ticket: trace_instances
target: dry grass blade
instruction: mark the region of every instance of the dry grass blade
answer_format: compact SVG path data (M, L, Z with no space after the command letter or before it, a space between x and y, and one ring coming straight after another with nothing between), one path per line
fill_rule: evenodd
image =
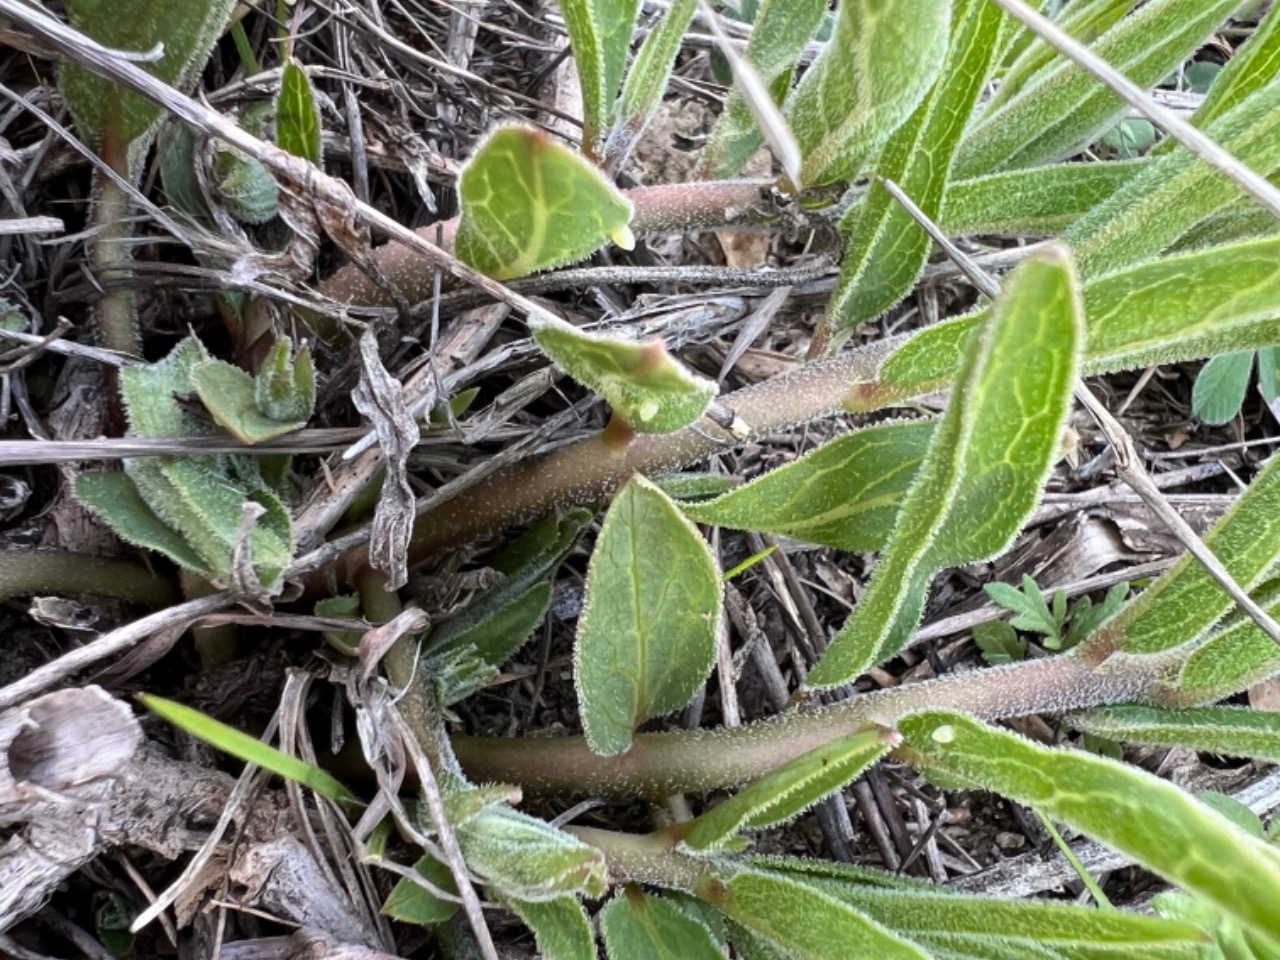
M1250 169L1195 127L1155 101L1151 96L1053 23L1019 0L991 0L1007 13L1025 25L1044 41L1109 87L1127 103L1156 126L1229 178L1247 194L1276 216L1280 218L1280 191L1265 178Z

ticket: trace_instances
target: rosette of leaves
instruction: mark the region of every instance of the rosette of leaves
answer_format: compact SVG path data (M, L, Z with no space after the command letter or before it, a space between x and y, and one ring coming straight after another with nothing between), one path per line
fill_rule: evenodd
M261 585L276 588L294 550L290 513L255 457L234 455L166 455L125 460L123 473L93 472L79 475L75 485L76 496L124 540L161 553L219 585L230 583L237 551L244 547ZM224 430L248 445L303 427L315 403L315 377L309 351L304 345L295 356L287 338L275 344L257 377L210 356L198 341L189 338L159 363L126 367L121 373L121 389L132 436L149 439L185 438L220 435ZM246 531L245 504L256 504L261 514Z

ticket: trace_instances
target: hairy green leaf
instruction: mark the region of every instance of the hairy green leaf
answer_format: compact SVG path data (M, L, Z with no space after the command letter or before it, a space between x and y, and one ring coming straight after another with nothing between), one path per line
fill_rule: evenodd
M1086 283L1084 293L1088 325L1083 367L1085 374L1097 374L1155 364L1187 361L1222 352L1276 345L1280 338L1280 237L1267 237L1170 257L1138 266ZM986 310L929 327L911 339L885 361L880 373L881 382L895 396L911 396L945 387L970 336L984 321Z
M1078 162L1010 171L953 182L948 185L939 225L945 234L952 236L996 234L1057 234L1113 194L1150 162L1142 158L1137 160L1091 163Z
M1043 481L1056 456L1060 432L1068 410L1083 330L1083 313L1077 281L1066 251L1053 248L1024 262L1010 275L981 332L969 343L948 409L938 427L916 481L909 489L884 554L861 601L808 678L807 684L815 689L844 683L901 650L921 616L930 579L940 569L994 556L1007 547L1038 500Z
M1117 740L1171 746L1184 746L1199 751L1280 762L1280 713L1229 706L1212 706L1177 710L1141 705L1123 705L1096 708L1067 715L1070 725L1082 731Z
M724 955L708 928L674 903L663 898L649 895L633 885L628 885L605 905L599 916L599 924L609 960L723 960Z
M538 346L573 378L606 399L618 417L639 433L670 433L695 423L704 413L719 391L716 383L691 371L668 353L660 339L641 343L614 335L587 333L553 317L531 317L528 322Z
M421 885L403 876L389 894L381 909L383 914L401 922L427 926L445 922L459 910L459 903L437 897ZM413 869L432 885L446 893L457 895L456 883L450 867L428 854L420 858L414 865Z
M825 443L795 462L772 471L711 501L680 504L685 513L697 522L782 535L851 552L868 552L882 549L889 538L903 498L916 475L937 425L933 420L876 425Z
M743 829L756 829L787 822L854 779L886 753L897 741L896 733L883 728L873 728L843 737L791 760L772 773L758 780L706 813L679 827L684 847L699 851L720 849Z
M468 866L503 896L534 902L546 902L579 892L595 898L606 890L606 863L601 852L543 821L503 805L488 807L457 827L457 836Z
M1187 554L1105 625L1088 644L1098 650L1123 649L1126 653L1147 654L1172 649L1194 641L1230 611L1235 603L1218 585L1199 562ZM1247 591L1252 591L1264 581L1280 559L1280 457L1273 457L1222 519L1203 538L1205 545L1217 556L1238 584Z
M1193 116L1192 122L1203 128L1230 111L1260 89L1271 83L1280 73L1280 11L1274 5L1252 31L1247 41L1224 66ZM1171 140L1166 150L1175 148Z
M1193 704L1213 701L1239 692L1258 682L1280 674L1280 647L1249 618L1242 614L1237 614L1219 630L1210 635L1186 660L1176 682L1176 695L1179 702ZM1255 599L1273 618L1280 615L1280 586L1273 582L1256 593Z
M949 0L847 0L839 7L834 34L795 89L786 106L786 115L802 151L804 186L817 186L855 176L861 159L890 136L924 98L940 71L949 35L951 7Z
M282 336L274 345L264 360L254 383L256 406L262 414L274 421L308 420L314 411L316 395L315 371L309 347L304 343L294 357L290 339Z
M198 739L230 755L303 785L319 794L339 803L354 804L356 799L346 787L325 770L274 748L253 737L182 704L149 694L138 694L138 700L149 710Z
M589 152L594 150L599 138L609 131L614 113L615 101L622 79L639 8L639 0L561 0L560 4L578 70L584 105L584 142Z
M260 161L235 149L218 149L215 156L216 193L222 204L235 219L243 223L258 225L266 223L277 215L279 208L279 184Z
M836 898L799 878L769 871L722 864L713 868L714 872L700 882L694 892L743 927L764 939L792 960L847 960L850 946L856 944L860 954L890 960L929 960L929 954L908 940L898 935Z
M951 39L938 81L917 109L888 140L876 161L871 189L864 202L851 208L840 226L847 239L840 278L827 308L827 323L836 329L849 329L875 317L907 295L922 272L933 245L927 233L885 187L883 179L893 180L931 221L939 218L953 157L974 106L985 85L993 59L1002 11L988 0L955 0Z
M504 125L493 132L461 170L459 188L462 211L455 244L458 257L470 266L502 281L584 259L611 239L628 250L635 243L628 228L633 206L595 167L571 150L536 129Z
M253 378L237 366L219 360L211 359L200 364L193 373L193 383L200 398L216 422L243 443L253 444L273 439L306 426L306 418L282 422L268 416L259 407L257 386Z
M215 433L211 425L202 421L173 399L194 394L191 375L197 366L209 359L209 355L197 340L189 338L179 343L165 358L154 363L129 366L121 370L120 383L131 432L136 436L151 439Z
M322 165L322 148L320 114L309 76L296 62L290 59L284 65L277 105L276 124L278 145L288 153L306 160L317 166Z
M784 100L799 55L817 30L827 12L827 0L765 0L756 17L744 56L754 67L767 88L783 95L775 99ZM763 145L763 137L745 100L737 90L732 90L701 159L701 172L708 178L724 179L736 175Z
M528 901L511 898L507 901L528 927L533 931L538 949L538 956L547 960L597 960L594 934L589 920L580 902L573 896L563 896L544 901Z
M956 177L965 178L1062 160L1094 140L1122 116L1127 108L1117 95L1075 64L1062 60L1011 100L983 116L968 132L956 160ZM1239 0L1153 0L1111 28L1093 46L1094 52L1139 86L1153 86L1189 57L1239 5Z
M468 647L473 647L485 662L493 666L500 666L515 654L542 622L551 603L553 592L553 582L549 579L535 584L503 605L497 606L492 614L441 645L440 652Z
M910 761L924 771L959 777L1033 807L1127 854L1156 873L1213 903L1260 933L1280 941L1280 913L1274 909L1280 893L1280 851L1247 834L1229 820L1171 784L1132 766L1084 752L1044 748L1018 735L993 729L970 717L955 713L927 712L905 718L899 725Z
M108 48L147 54L160 47L162 56L138 63L141 68L171 86L183 91L196 77L235 6L233 0L191 0L182 4L156 3L151 0L71 0L65 5L73 26ZM137 93L129 92L67 59L59 63L59 85L85 142L97 145L104 135L129 143L143 140L153 133L164 114L163 108Z
M106 522L114 533L133 545L160 552L181 566L208 577L214 575L214 570L182 536L158 517L139 493L137 488L129 477L121 473L92 472L77 474L74 490L76 498Z
M646 38L627 76L617 107L617 112L603 152L613 163L621 165L630 154L632 149L654 118L660 105L683 40L697 6L697 0L675 0Z
M593 751L608 756L629 749L635 727L645 720L686 706L703 682L713 662L722 601L720 579L713 555L696 529L656 486L637 474L617 494L606 516L590 562L585 607L579 622L574 655L581 716L587 739Z
M1225 424L1240 412L1251 377L1255 352L1250 350L1221 354L1210 359L1197 375L1192 396L1192 413L1208 424Z

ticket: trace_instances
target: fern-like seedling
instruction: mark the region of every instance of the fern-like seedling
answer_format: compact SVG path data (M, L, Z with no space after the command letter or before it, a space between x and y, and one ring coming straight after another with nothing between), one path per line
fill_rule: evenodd
M271 484L266 481L254 457L225 455L164 456L126 459L124 473L92 472L78 476L75 495L126 541L155 551L223 586L231 581L233 555L241 537L243 505L249 501L265 509L249 536L249 555L261 585L276 589L295 549L289 511ZM303 427L315 403L314 369L305 345L294 357L289 340L281 339L272 350L257 378L210 356L198 341L188 338L161 362L127 368L122 374L122 392L132 436L153 439L218 435L222 428L249 445Z

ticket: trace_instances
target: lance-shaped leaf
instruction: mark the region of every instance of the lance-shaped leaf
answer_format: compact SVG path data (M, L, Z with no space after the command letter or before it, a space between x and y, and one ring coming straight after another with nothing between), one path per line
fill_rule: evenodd
M543 821L503 805L487 807L457 828L457 836L467 864L501 895L527 901L544 902L579 893L594 897L602 895L606 888L605 858L601 852Z
M556 317L530 317L529 325L540 348L572 377L607 400L617 416L638 433L671 433L699 420L719 391L716 383L691 371L668 353L660 339L639 343L613 335L583 332Z
M956 161L956 177L973 177L1065 159L1098 137L1128 109L1118 96L1075 64L1062 60L1016 97L983 117L968 132ZM1153 0L1106 32L1091 49L1139 86L1154 86L1191 55L1239 5L1239 0Z
M848 329L875 317L899 301L911 290L923 269L933 245L929 236L911 214L889 193L882 180L893 180L930 220L938 220L954 153L989 74L1003 13L990 0L955 0L951 38L939 79L917 109L887 141L875 165L875 175L867 198L849 211L840 227L848 239L839 281L827 309L827 323L836 329Z
M1086 284L1084 294L1088 324L1083 373L1093 375L1160 363L1189 361L1217 353L1273 346L1280 342L1280 237L1272 236L1189 253L1130 268ZM866 398L887 405L883 397L911 397L943 388L950 381L970 335L985 322L986 310L927 328L900 347L881 367L879 391L865 391ZM856 397L849 409L875 409L875 402L862 406Z
M167 524L151 509L129 477L121 473L92 472L77 475L74 488L75 497L105 521L114 533L130 544L162 553L181 566L207 577L214 576L215 570L187 541L179 532Z
M743 829L757 829L787 822L858 776L887 752L899 740L894 732L884 728L873 728L843 737L794 759L744 789L706 813L673 829L687 848L698 851L720 849Z
M189 337L178 344L164 359L151 364L140 364L124 368L120 375L121 388L131 432L136 436L151 439L214 433L216 429L193 414L174 399L193 394L192 374L198 366L209 359L209 354L197 340Z
M581 903L573 896L563 896L544 901L530 901L508 898L507 902L527 926L533 931L538 950L538 956L547 960L597 960L594 931Z
M697 0L677 0L662 15L660 20L646 38L627 76L604 151L611 164L622 165L630 154L632 149L654 118L660 105L688 27L697 8Z
M1071 246L1087 279L1116 271L1151 258L1173 245L1198 224L1231 205L1242 195L1239 186L1183 148L1151 160L1144 169L1066 231L1061 238ZM1267 176L1280 168L1280 83L1259 90L1225 116L1211 124L1205 132L1247 166Z
M722 604L719 572L707 544L675 504L650 482L637 474L617 494L605 518L589 566L585 608L579 621L575 652L575 675L584 730L592 750L607 756L629 749L635 727L645 720L683 707L691 700L711 669Z
M1060 432L1068 410L1083 333L1083 309L1073 268L1065 251L1053 248L1024 262L1011 274L983 329L969 342L947 411L937 429L915 483L908 492L885 552L861 601L808 678L807 685L817 688L845 683L902 649L919 620L931 577L942 568L992 557L1008 546L1037 502L1042 484L1056 457Z
M791 464L772 471L739 488L710 501L680 504L694 521L732 528L779 534L851 552L868 552L884 549L905 494L915 477L936 427L935 420L879 424L830 441Z
M929 954L911 941L894 933L855 909L801 879L778 873L723 863L714 865L711 873L697 884L693 893L794 960L846 960L851 945L856 944L860 955L897 960L929 960Z
M458 181L462 211L456 239L457 257L478 270L502 281L584 259L610 240L629 250L635 242L628 227L633 205L591 163L538 130L506 125L495 130L463 167Z
M650 896L634 885L628 885L606 905L599 915L599 924L609 960L650 960L679 957L683 960L723 960L724 954L710 931L705 925L674 903L661 897Z
M280 338L272 347L255 379L255 401L258 408L264 415L276 421L308 420L314 410L316 394L315 370L309 347L304 343L294 357L290 338Z
M1143 705L1121 705L1104 707L1068 714L1068 723L1078 730L1115 740L1170 746L1185 746L1194 750L1280 763L1280 712L1264 711L1232 706L1211 706L1177 710Z
M744 55L754 67L766 87L772 91L779 103L785 98L798 57L823 21L828 5L824 0L765 0L758 11ZM700 170L708 178L724 179L736 175L763 145L763 137L758 129L750 109L741 94L736 89L731 92L703 155Z
M898 726L908 744L903 748L910 762L924 771L962 779L1034 807L1124 853L1160 875L1211 902L1260 933L1280 942L1280 913L1274 909L1280 892L1280 851L1251 836L1228 819L1170 783L1133 767L1094 754L1041 747L1018 735L997 730L962 714L927 712L906 718Z
M1240 613L1208 638L1186 660L1176 682L1176 697L1179 702L1189 704L1210 702L1235 694L1259 682L1280 674L1280 647L1247 616ZM1272 583L1257 592L1255 599L1273 618L1280 615L1280 584Z
M276 115L277 144L285 151L319 166L322 162L322 148L320 116L310 79L305 71L293 60L288 60L283 69Z
M65 5L73 26L108 48L139 53L162 52L158 59L146 59L138 66L164 82L182 91L194 80L227 21L234 5L233 0L192 0L180 4L156 3L149 0L72 0ZM104 133L128 143L152 133L165 112L159 105L69 61L59 63L59 85L85 141L97 143Z
M1123 650L1127 653L1144 654L1161 652L1195 641L1234 607L1234 601L1221 589L1199 562L1187 554L1107 623L1088 644L1095 650ZM1222 519L1203 538L1205 545L1217 556L1238 584L1247 591L1252 591L1264 581L1280 559L1280 457L1273 457Z
M856 176L860 160L891 135L919 104L939 74L949 35L951 4L948 0L848 0L840 5L833 36L797 86L786 106L786 115L802 151L804 186L816 186Z
M952 182L948 186L939 226L948 237L993 234L1057 234L1110 196L1151 162L1145 158L1134 160L1092 163L1077 162L1004 172Z
M193 383L201 400L216 422L243 443L252 444L263 442L302 428L306 425L306 417L282 422L267 415L259 406L259 388L254 379L238 366L211 358L198 366L193 375Z
M986 111L992 111L1039 79L1045 69L1053 66L1060 56L1058 51L1030 30L1018 24L1012 59L1005 59L1009 65L1002 75L1000 85L982 108ZM1061 7L1055 22L1065 34L1090 45L1116 23L1137 4L1137 0L1079 0Z
M594 151L598 141L610 128L618 89L622 79L639 8L639 0L561 0L560 5L573 52L583 98L584 122L584 143L589 153Z

